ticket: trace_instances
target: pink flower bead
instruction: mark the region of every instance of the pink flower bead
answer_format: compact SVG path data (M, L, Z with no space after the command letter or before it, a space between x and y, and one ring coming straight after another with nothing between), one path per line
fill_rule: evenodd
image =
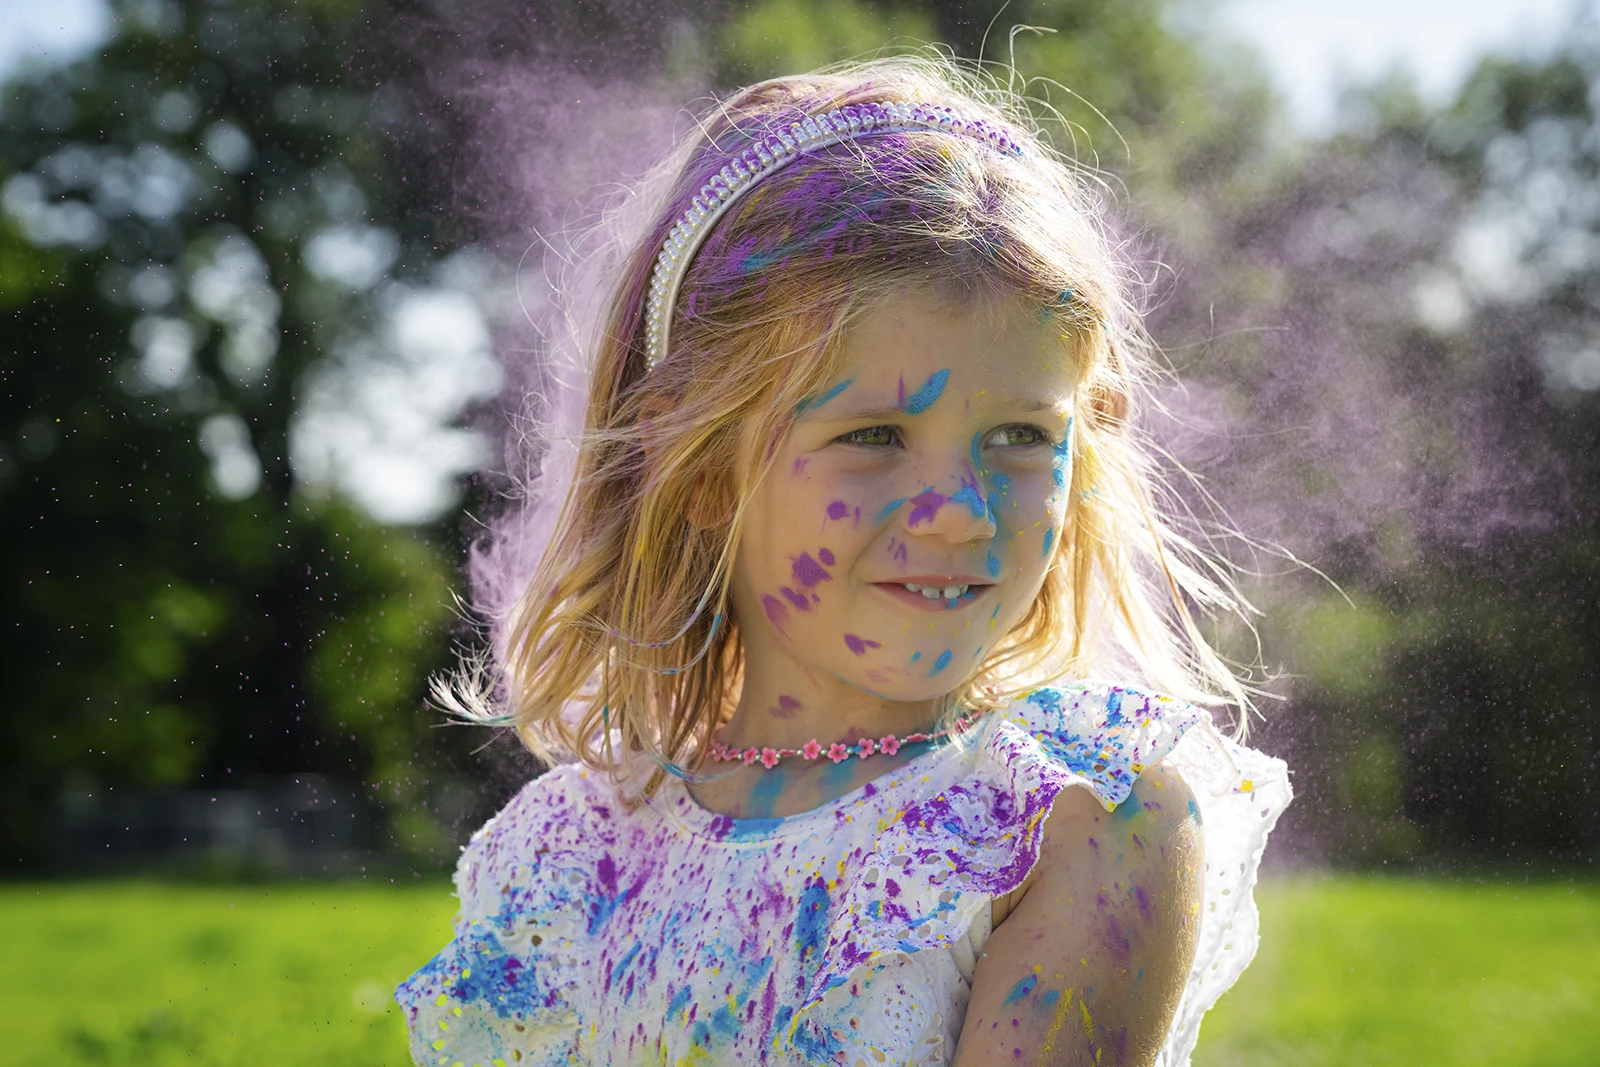
M835 742L828 747L828 756L834 763L838 763L849 757L849 749L843 743Z
M878 741L878 748L882 753L892 756L897 752L901 742L893 735L888 735Z
M778 752L772 748L763 748L761 754L760 761L764 768L771 769L780 759Z
M871 738L864 739L859 742L859 757L864 759L872 755L875 750L875 743Z
M759 759L760 755L760 750L753 746L743 751L742 760L745 765L751 765Z
M803 746L801 750L801 755L808 761L815 760L819 757L822 751L822 747L817 740L812 739Z

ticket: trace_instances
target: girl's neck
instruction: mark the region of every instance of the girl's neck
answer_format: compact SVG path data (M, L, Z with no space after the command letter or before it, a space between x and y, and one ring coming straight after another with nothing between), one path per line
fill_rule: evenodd
M803 668L793 677L781 681L771 676L747 676L740 701L731 719L719 730L717 737L729 747L800 748L813 739L824 746L837 742L852 744L867 738L876 739L890 734L900 736L930 729L936 713L934 701L903 702L887 700L835 679Z

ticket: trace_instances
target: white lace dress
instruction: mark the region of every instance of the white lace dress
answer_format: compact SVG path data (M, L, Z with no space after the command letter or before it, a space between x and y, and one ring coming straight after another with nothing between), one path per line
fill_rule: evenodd
M1197 956L1160 1062L1165 1067L1187 1064L1203 1016L1252 959L1259 938L1252 890L1267 835L1292 796L1284 763L1221 738L1205 711L1168 698L1115 686L1087 684L1041 691L987 718L962 744L940 747L820 808L785 818L748 820L712 815L672 778L647 805L627 811L606 776L578 766L558 767L532 782L466 846L455 878L462 907L451 943L397 990L419 1065L816 1063L948 1065L964 1016L976 957L990 931L990 901L1018 887L1038 858L1044 816L1062 788L1087 787L1110 809L1125 799L1141 768L1167 756L1197 794L1205 841L1205 884Z

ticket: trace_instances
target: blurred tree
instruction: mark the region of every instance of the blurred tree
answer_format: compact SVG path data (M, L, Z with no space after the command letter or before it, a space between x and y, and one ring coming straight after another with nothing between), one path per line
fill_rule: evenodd
M1524 863L1592 862L1600 843L1600 794L1593 785L1600 749L1600 582L1594 534L1600 503L1600 171L1600 38L1580 23L1552 57L1483 63L1452 106L1430 111L1402 80L1379 85L1348 100L1343 133L1309 149L1257 197L1211 200L1215 220L1201 252L1208 271L1182 279L1163 315L1196 323L1214 305L1219 339L1192 361L1194 376L1250 411L1205 473L1219 497L1238 503L1245 526L1317 561L1353 595L1353 606L1301 579L1263 585L1272 654L1297 674L1290 707L1266 723L1266 737L1305 770L1291 823L1321 856L1364 862L1435 862L1464 857ZM1257 299L1220 300L1216 276L1265 279Z
M241 784L254 774L317 771L387 786L384 796L414 810L444 783L410 765L433 715L421 709L423 678L446 661L453 526L380 527L345 503L361 478L332 429L306 420L306 403L332 390L328 366L349 366L363 339L393 327L396 277L414 297L432 287L460 234L441 234L419 123L402 88L404 54L374 49L384 11L349 2L186 4L141 0L116 6L117 35L100 56L7 87L0 120L0 304L6 317L0 413L0 581L10 620L2 661L18 697L8 703L0 823L8 866L19 871L47 858L53 805L60 791ZM464 443L422 419L406 428L418 448ZM321 487L296 476L322 456ZM445 369L459 381L475 374L471 360Z

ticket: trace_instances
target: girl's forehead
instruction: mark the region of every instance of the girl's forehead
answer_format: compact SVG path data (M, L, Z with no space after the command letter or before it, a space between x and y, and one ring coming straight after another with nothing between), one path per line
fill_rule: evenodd
M940 375L946 387L965 391L995 387L1010 393L1048 394L1071 391L1075 379L1074 339L1069 325L1045 309L1030 308L1021 300L949 300L917 291L890 296L865 313L841 336L840 377L852 380L850 392L858 394L890 388L899 391L903 380L918 379L906 388L921 388L924 378Z

